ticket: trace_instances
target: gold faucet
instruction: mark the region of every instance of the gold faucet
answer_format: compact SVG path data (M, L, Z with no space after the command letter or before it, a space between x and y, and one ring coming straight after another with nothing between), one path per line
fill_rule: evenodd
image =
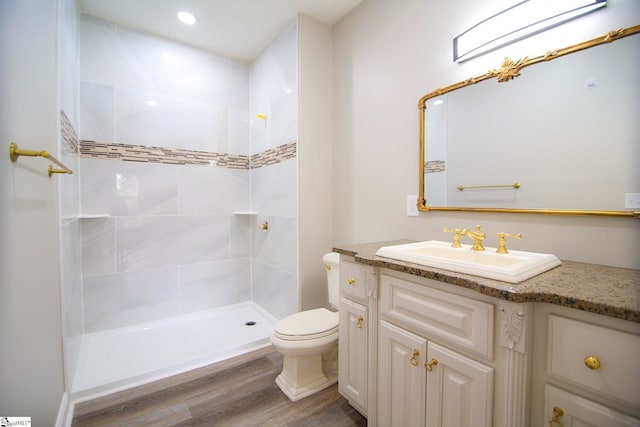
M451 247L457 248L461 248L460 239L460 235L462 231L461 229L455 229L443 228L442 232L450 232L454 234L453 241Z
M477 251L484 251L485 249L482 242L486 237L486 233L481 231L481 226L477 225L475 231L471 231L464 228L460 233L462 235L467 235L474 240L474 246L470 249Z
M502 232L496 233L499 238L499 246L496 252L502 254L507 254L508 252L507 248L506 247L506 237L511 237L519 239L521 239L522 235L520 233L516 234L510 234Z

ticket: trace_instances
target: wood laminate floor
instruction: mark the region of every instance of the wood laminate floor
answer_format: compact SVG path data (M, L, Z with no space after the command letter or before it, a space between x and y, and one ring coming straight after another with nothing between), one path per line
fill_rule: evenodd
M283 394L275 383L275 379L282 369L282 357L271 346L257 351L182 374L76 405L72 427L96 426L295 426L366 426L366 419L349 405L345 399L339 395L335 385L316 394L293 403Z

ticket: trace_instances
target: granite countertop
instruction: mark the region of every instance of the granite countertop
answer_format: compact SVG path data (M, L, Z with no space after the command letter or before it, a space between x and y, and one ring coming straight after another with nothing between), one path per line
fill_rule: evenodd
M375 254L379 247L410 243L411 239L390 241L343 245L333 247L334 252L354 257L356 262L372 266L385 268L435 280L453 285L467 288L488 296L515 302L542 302L564 306L640 323L640 270L629 269L567 261L562 261L561 265L541 274L519 283L515 284L439 269L377 256Z

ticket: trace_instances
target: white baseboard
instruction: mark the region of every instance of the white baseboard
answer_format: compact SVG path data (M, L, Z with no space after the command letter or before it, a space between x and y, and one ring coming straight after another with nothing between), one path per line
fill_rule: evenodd
M75 406L74 402L69 399L69 394L65 392L62 396L56 421L55 426L58 427L70 427L72 423L73 419L74 407Z

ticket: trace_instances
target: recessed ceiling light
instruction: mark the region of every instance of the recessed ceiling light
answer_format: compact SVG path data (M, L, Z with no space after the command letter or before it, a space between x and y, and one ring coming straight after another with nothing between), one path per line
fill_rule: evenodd
M196 20L195 16L189 12L183 11L182 11L177 14L178 19L185 24L190 25L191 25L195 24Z

